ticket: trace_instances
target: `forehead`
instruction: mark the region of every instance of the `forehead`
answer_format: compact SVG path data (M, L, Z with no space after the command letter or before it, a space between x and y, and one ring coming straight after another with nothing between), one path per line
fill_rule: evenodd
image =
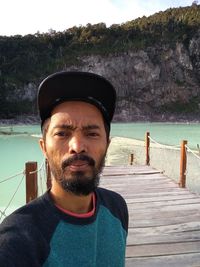
M51 117L51 121L58 120L64 121L69 120L70 120L74 123L86 122L95 123L93 122L103 123L103 118L102 114L98 108L92 104L80 101L66 101L56 106L52 111Z

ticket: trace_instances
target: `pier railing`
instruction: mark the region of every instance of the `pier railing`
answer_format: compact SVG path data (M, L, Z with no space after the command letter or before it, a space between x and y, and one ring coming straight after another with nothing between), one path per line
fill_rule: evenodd
M0 181L0 184L2 184L11 180L19 176L21 176L21 178L15 190L6 206L2 209L4 210L0 210L0 221L1 223L2 219L6 217L6 212L10 206L18 191L24 179L25 175L25 171L24 171L22 172L21 172L6 178Z
M42 193L51 187L51 181L49 164L48 163L46 159L42 164L38 170L37 166L37 162L27 162L25 166L26 174L26 203L27 203L38 197L38 186L39 188L38 181L38 173L40 173L40 171L44 169L43 176L43 178L40 174L40 186ZM44 185L45 183L45 187L44 189Z
M14 192L10 198L7 204L1 211L0 209L0 223L7 215L7 211L11 205L15 198L17 193L25 179L26 204L27 203L38 197L39 192L38 188L40 188L40 194L41 194L48 189L51 185L50 173L49 166L46 160L45 160L38 169L38 163L34 161L27 162L26 161L24 170L21 172L1 180L0 179L0 184L2 184L9 181L13 179L17 179L17 177L21 176L17 186L16 187Z
M145 165L151 165L152 167L159 168L165 172L169 177L174 179L178 183L181 188L185 188L188 183L189 187L193 184L192 188L195 189L194 181L196 181L198 187L200 190L200 179L198 179L200 170L200 152L192 150L188 145L188 140L181 140L179 144L175 146L171 146L159 143L151 137L149 131L145 135ZM185 179L189 177L191 179ZM160 150L160 152L157 151ZM151 159L154 158L154 160ZM156 159L155 157L156 154Z

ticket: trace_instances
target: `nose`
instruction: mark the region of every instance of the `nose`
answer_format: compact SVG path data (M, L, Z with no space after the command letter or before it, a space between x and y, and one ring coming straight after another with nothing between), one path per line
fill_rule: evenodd
M86 152L86 145L84 139L80 134L77 134L75 135L70 139L69 144L69 153L72 154L81 153Z

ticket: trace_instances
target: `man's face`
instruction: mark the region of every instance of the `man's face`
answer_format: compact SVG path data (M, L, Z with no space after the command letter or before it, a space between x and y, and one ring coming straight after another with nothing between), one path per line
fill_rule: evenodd
M40 143L43 151L48 160L52 174L56 183L60 185L60 187L66 191L74 193L76 195L87 195L93 191L98 186L99 180L99 175L103 167L108 144L103 120L101 112L93 105L79 101L69 101L56 106L49 121L48 129L46 133L46 138L41 140Z

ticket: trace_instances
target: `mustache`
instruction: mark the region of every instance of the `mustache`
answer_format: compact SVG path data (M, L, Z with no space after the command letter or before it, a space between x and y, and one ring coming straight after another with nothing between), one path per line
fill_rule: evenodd
M84 161L86 161L87 162L89 166L95 166L95 162L94 159L86 155L80 154L76 154L72 156L62 162L61 167L63 171L66 167L67 167L74 163L74 162L79 160Z

